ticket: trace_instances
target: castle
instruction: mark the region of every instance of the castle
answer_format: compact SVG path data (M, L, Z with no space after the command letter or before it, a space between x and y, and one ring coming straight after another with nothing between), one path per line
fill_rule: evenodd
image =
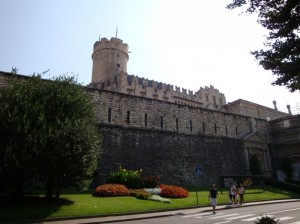
M96 183L103 183L110 171L117 170L120 166L135 170L142 169L145 174L161 176L161 182L180 185L206 185L218 180L219 176L230 175L244 175L251 174L249 167L250 156L255 153L260 161L263 175L270 176L274 173L273 155L268 134L268 124L267 119L277 119L289 115L276 109L276 102L274 102L274 109L240 99L227 104L225 96L212 86L203 88L194 93L179 87L127 74L128 46L121 39L115 38L108 39L103 38L94 44L94 49L92 55L93 64L92 81L85 89L91 96L96 103L97 119L103 141L103 152L96 177ZM0 86L5 84L5 80L10 77L10 73L0 72ZM200 167L202 171L200 177L195 174L195 170Z
M238 100L226 105L226 99L224 94L220 92L212 86L201 88L196 92L175 86L172 85L127 74L127 63L129 59L128 49L128 45L120 39L112 37L109 41L106 37L94 43L94 50L92 56L93 64L92 77L92 81L89 87L104 90L122 93L152 99L183 105L214 110L219 111L236 113L264 119L267 117L272 118L277 118L287 114L278 112L276 108L276 101L273 102L276 110L243 100Z
M114 164L108 163L102 166L100 170L115 169L116 165L120 165L137 169L141 168L149 174L159 174L167 181L185 185L206 184L214 180L221 175L241 175L250 174L249 167L249 159L252 154L258 155L264 176L271 176L273 171L271 150L267 127L267 119L275 119L286 116L289 114L278 111L274 100L274 109L240 99L230 103L226 103L225 95L212 86L201 88L195 93L179 87L127 74L127 63L129 59L128 45L118 38L104 38L95 42L92 57L93 62L92 81L87 87L98 103L98 120L104 136L105 153ZM204 169L203 176L198 180L193 173L193 169L200 166ZM109 159L104 157L103 161Z

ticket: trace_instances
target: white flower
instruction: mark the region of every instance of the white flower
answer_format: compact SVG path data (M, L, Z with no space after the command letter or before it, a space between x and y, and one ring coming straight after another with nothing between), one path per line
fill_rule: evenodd
M149 197L148 200L159 201L167 203L171 203L171 200L170 199L162 198L161 196L157 195L153 195Z

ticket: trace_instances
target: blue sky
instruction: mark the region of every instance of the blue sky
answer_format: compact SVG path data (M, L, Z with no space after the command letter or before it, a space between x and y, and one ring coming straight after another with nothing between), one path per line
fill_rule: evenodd
M10 72L13 67L17 67L20 74L28 75L41 72L50 69L45 78L65 74L74 74L78 76L78 81L87 85L91 81L93 44L101 37L109 38L116 36L116 30L118 26L118 37L128 44L130 53L127 72L142 77L185 88L195 92L201 87L212 85L225 95L227 102L231 102L240 98L266 106L273 107L272 101L276 99L278 108L286 112L286 105L290 104L294 113L300 113L296 109L300 102L300 92L291 93L284 87L273 86L270 84L275 78L270 71L265 71L256 62L250 52L262 48L264 40L265 30L258 25L255 16L239 16L239 10L233 11L224 8L231 0L200 1L196 0L25 0L0 0L0 70Z

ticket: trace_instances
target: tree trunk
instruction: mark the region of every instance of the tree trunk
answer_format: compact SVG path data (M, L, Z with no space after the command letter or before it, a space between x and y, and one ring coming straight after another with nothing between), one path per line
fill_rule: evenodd
M48 177L47 184L46 195L44 196L48 199L52 199L53 195L53 188L54 182L53 177Z
M15 181L14 182L13 195L16 196L22 196L23 192L24 184L24 172L22 168L18 168L16 171L16 176L14 177Z

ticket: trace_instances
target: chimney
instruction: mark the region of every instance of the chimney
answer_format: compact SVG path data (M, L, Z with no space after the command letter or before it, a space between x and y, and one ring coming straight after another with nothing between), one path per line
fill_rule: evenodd
M287 107L289 115L292 115L291 110L291 109L290 105L287 105Z
M275 99L273 102L274 108L277 112L278 111Z

